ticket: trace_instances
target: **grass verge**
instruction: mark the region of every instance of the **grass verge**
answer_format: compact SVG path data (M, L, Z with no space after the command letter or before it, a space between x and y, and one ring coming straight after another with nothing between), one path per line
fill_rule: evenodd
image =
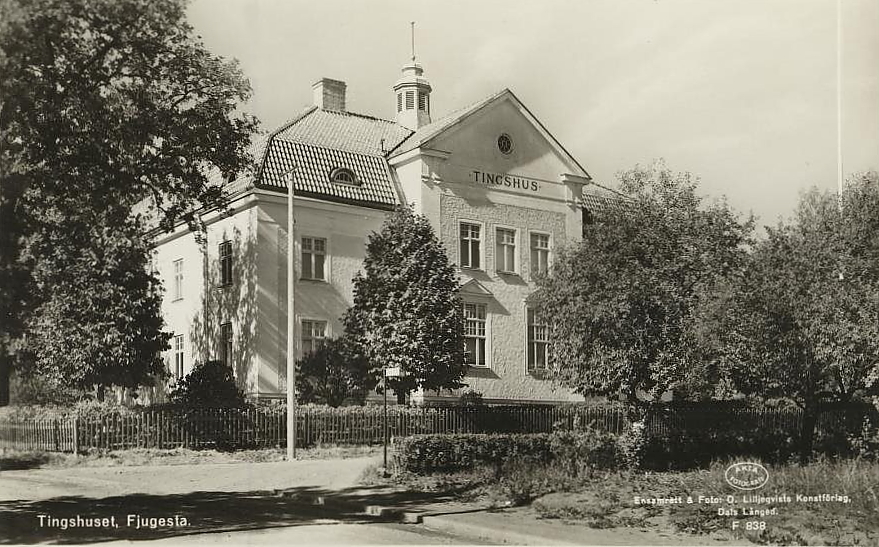
M765 545L879 545L879 463L851 458L847 460L820 460L807 465L768 465L769 483L758 491L745 492L729 487L723 475L732 461L715 462L707 469L678 472L651 472L647 473L595 471L573 475L567 470L552 465L538 466L524 462L512 463L500 468L483 467L468 471L427 475L402 474L388 479L382 477L378 467L367 471L361 479L367 484L389 484L415 491L455 493L461 501L489 501L496 506L529 504L536 518L579 522L594 528L634 527L648 530L681 532L731 541L745 541ZM635 496L645 499L681 497L681 503L659 505L635 503ZM754 510L770 512L766 515L749 515ZM749 530L747 522L761 523ZM747 494L757 494L765 499L756 499ZM731 504L727 496L734 496Z
M776 545L879 545L879 463L855 460L822 460L803 466L767 466L771 480L762 490L749 493L733 489L725 482L724 473L730 462L716 462L709 469L684 472L644 473L607 473L596 475L568 493L554 493L535 500L532 506L541 517L579 520L596 527L634 526L672 528L677 531ZM661 505L635 504L635 496L648 499L681 497L681 503ZM752 515L752 511L767 511L768 515ZM764 497L758 501L748 493Z

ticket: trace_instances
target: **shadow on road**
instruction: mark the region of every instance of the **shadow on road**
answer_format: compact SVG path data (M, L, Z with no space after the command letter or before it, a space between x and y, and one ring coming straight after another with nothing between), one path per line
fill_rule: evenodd
M450 496L418 492L395 492L379 487L364 487L336 490L301 487L285 489L286 497L276 496L272 491L230 492L195 492L183 494L156 495L136 494L99 498L67 496L35 501L21 500L0 502L0 543L7 544L52 542L75 543L166 538L193 534L253 530L323 523L327 518L348 523L382 522L382 518L367 516L360 512L365 504L411 508L427 503L450 501ZM108 519L115 517L115 526L87 526L89 520ZM327 505L314 505L311 500L324 495ZM60 527L61 522L71 523L65 530ZM149 519L167 519L165 524ZM180 525L182 519L186 519L186 525ZM77 516L82 519L77 527Z
M12 457L0 456L0 471L5 470L24 470L37 468L50 461L50 456L46 453L35 453L33 454L19 455Z

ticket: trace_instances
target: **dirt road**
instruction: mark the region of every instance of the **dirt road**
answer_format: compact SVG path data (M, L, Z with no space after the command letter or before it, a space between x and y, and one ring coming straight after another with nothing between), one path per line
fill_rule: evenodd
M346 488L355 484L360 474L368 465L379 460L368 458L358 458L260 463L247 463L120 467L16 470L0 472L0 501L49 499L60 496L102 497L135 494L166 495L202 491L240 492L279 489L305 486L324 489Z

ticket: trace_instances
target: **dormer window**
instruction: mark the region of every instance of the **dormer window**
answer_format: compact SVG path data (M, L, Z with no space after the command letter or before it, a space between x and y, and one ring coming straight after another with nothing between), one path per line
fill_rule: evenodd
M352 185L361 185L354 172L351 169L340 167L333 170L330 175L330 181L334 183Z

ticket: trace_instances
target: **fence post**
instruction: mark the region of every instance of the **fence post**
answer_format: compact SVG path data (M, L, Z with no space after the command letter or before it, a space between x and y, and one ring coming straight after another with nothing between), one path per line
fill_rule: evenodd
M73 418L73 451L74 455L79 455L79 431L78 416L75 415Z

